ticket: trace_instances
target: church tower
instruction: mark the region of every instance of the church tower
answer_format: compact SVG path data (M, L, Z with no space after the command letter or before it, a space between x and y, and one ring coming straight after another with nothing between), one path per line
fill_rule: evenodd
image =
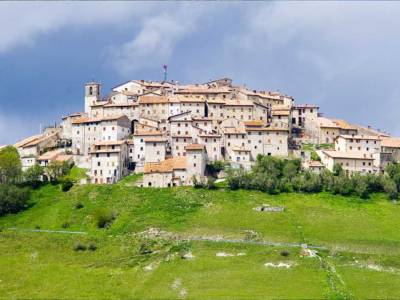
M99 83L94 82L90 82L86 84L85 85L85 111L90 117L91 113L91 105L97 104L95 103L100 100L100 96L101 84Z

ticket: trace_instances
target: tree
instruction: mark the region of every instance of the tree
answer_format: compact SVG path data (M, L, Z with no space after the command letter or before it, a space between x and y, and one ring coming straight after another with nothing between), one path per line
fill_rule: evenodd
M29 168L24 172L24 178L26 182L30 183L33 187L37 187L39 185L41 178L41 177L44 173L44 169L39 164L35 164Z
M367 177L363 176L362 176L359 174L354 174L351 178L352 184L354 189L354 193L358 196L363 199L367 199L369 196L369 190L367 182Z
M67 175L70 169L68 163L64 162L55 161L51 161L45 168L45 172L48 176L51 182L56 182L60 180L62 176Z
M398 190L396 184L392 179L388 178L386 178L383 183L383 187L386 194L388 195L389 199L394 200L398 198Z
M292 160L286 160L284 167L282 172L284 177L291 179L296 176L299 172L301 163L300 160L296 159Z
M8 146L0 151L0 183L14 183L18 182L21 176L22 172L22 166L20 158L17 149L11 146Z
M333 166L333 174L336 176L340 176L344 174L344 172L342 166L339 164L335 163Z
M394 163L389 163L386 169L386 172L389 176L394 182L396 184L397 190L400 190L400 164Z
M24 188L19 188L13 185L4 184L0 184L0 216L6 214L11 213L15 213L25 208L29 199L30 194L28 189Z

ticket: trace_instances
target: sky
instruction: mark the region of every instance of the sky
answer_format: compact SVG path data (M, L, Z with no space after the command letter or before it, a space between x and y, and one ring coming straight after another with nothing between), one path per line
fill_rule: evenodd
M400 2L295 2L69 2L0 2L0 145L13 143L22 138L39 133L40 128L60 121L62 115L84 110L84 83L93 80L102 83L103 94L107 94L113 86L131 79L162 80L162 64L168 64L169 78L183 83L202 82L221 77L231 77L236 84L244 84L252 89L278 91L293 96L296 103L318 104L325 116L345 119L349 122L372 126L400 136L400 123L398 119L400 108Z

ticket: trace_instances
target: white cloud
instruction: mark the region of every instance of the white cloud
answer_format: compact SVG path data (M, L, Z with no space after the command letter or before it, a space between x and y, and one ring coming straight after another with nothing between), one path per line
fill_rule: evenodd
M125 75L135 71L147 68L158 67L162 64L167 63L171 56L176 45L186 37L196 31L200 18L205 15L208 10L206 6L195 3L189 4L176 4L170 9L158 12L159 13L144 20L140 32L130 41L122 45L111 49L109 57L117 71Z
M58 30L71 26L91 26L117 24L130 18L138 18L152 9L155 3L145 4L141 3L117 2L48 2L44 3L38 2L2 2L0 5L0 53L8 51L19 46L32 45L38 37L47 34L53 33Z
M248 11L245 29L234 38L236 45L240 45L241 49L248 52L252 49L276 51L289 47L298 58L319 68L321 75L328 80L347 72L367 62L374 53L374 49L379 48L385 44L390 45L398 43L400 20L392 17L396 11L400 13L400 5L396 3L352 2L328 2L324 3L316 2L275 2L271 4L259 6Z

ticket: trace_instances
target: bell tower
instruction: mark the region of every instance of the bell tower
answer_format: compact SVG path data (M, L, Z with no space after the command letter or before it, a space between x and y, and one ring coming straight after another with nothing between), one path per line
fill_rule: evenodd
M85 111L90 117L91 113L91 105L97 104L95 103L100 100L101 83L91 82L85 84Z

